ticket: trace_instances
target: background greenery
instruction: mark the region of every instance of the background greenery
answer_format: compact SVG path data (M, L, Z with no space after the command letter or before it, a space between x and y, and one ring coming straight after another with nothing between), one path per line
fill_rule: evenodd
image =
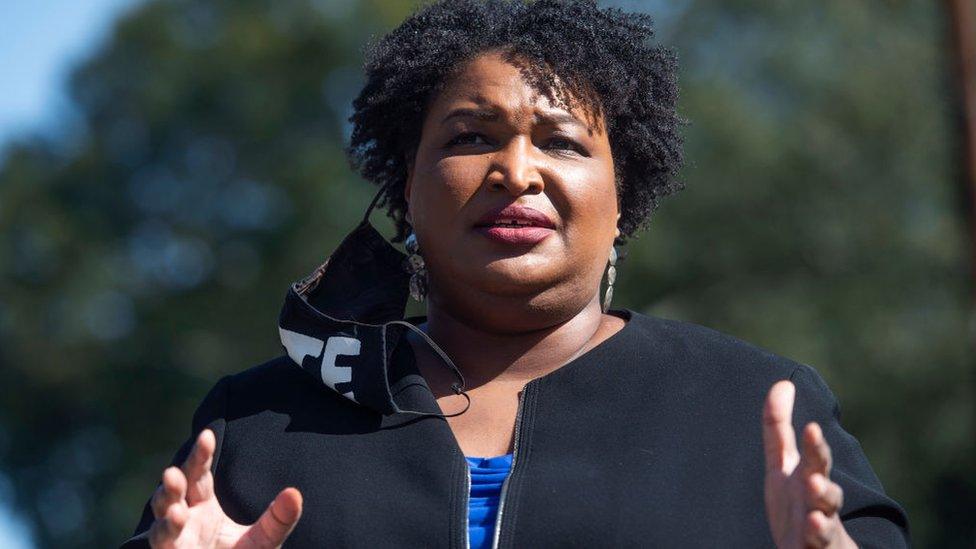
M111 41L72 73L70 92L83 121L50 140L27 135L5 149L0 166L0 460L16 509L31 521L36 541L44 547L107 547L127 538L164 465L188 433L190 416L206 390L223 374L240 370L280 354L275 318L288 284L317 265L354 224L374 190L349 172L341 152L350 102L361 81L360 48L369 38L393 27L411 10L412 2L384 0L151 0L117 22ZM908 508L918 547L972 545L976 505L973 326L951 81L946 56L946 25L938 3L902 0L753 1L665 0L610 3L657 16L660 42L673 46L681 57L682 113L688 119L686 191L666 201L621 268L617 305L708 325L819 368L842 402L845 426L859 438L888 491Z

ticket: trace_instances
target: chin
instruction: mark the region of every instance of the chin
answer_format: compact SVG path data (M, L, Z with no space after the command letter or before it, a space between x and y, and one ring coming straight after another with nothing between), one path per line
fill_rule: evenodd
M523 295L537 293L558 284L560 279L566 277L560 277L557 266L554 262L535 260L522 256L494 260L469 273L472 285L483 288L487 291L501 295Z
M438 306L451 312L452 316L463 319L486 330L497 333L523 333L548 328L575 316L592 301L593 296L571 282L546 280L527 280L523 278L494 278L480 277L478 286L463 284L456 285L437 297Z
M478 293L491 295L496 297L529 298L552 287L554 281L536 277L529 277L522 275L511 275L504 273L498 273L482 272L478 278L465 285L470 288L476 289Z
M431 275L438 279L433 284L444 282L453 288L452 293L480 294L504 298L532 299L543 294L550 294L554 289L578 284L581 278L578 267L568 260L564 248L558 246L538 248L516 255L500 255L495 251L486 252L475 245L445 253L437 257L449 257L450 261L428 266Z
M564 261L552 261L541 264L510 259L485 263L455 261L450 272L437 274L430 272L432 288L436 288L432 297L440 307L451 312L455 317L468 319L472 322L490 327L494 331L524 331L538 329L560 322L576 314L594 299L594 276L588 276Z

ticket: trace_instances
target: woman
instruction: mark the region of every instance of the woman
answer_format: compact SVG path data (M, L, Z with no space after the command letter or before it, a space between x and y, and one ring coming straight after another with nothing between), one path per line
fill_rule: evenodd
M448 0L424 8L380 41L369 55L366 83L356 103L350 157L364 177L381 185L378 203L386 206L407 245L407 259L374 231L366 219L315 273L291 287L278 326L287 355L219 381L194 415L193 434L163 475L130 544L158 547L307 546L759 546L800 547L907 546L907 523L901 508L886 496L855 440L838 425L836 401L815 370L706 328L609 308L618 246L643 226L659 198L676 190L681 148L673 55L648 43L651 33L648 17L600 8L587 1L487 2ZM427 318L402 320L407 292L426 302Z

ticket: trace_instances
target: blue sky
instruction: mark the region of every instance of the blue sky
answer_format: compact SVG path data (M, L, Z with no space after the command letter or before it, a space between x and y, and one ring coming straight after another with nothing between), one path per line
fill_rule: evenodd
M50 131L69 110L64 84L70 67L93 52L106 37L114 19L126 10L142 2L138 0L17 0L0 2L0 77L0 148L13 137L29 133ZM10 484L0 471L0 545L7 549L26 549L34 546L30 533L30 527L19 518L16 510L11 508Z
M0 146L8 142L11 137L33 131L44 131L55 126L68 107L64 87L69 68L93 52L107 35L112 22L116 17L143 0L30 0L0 2L0 29L0 137Z

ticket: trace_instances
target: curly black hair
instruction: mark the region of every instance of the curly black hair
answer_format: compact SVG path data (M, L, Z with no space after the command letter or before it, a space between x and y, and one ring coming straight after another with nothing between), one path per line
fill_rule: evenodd
M598 7L594 0L442 0L421 8L394 29L366 49L365 84L353 105L351 141L346 150L350 163L364 178L386 188L378 204L386 207L397 228L397 240L402 240L410 230L404 218L407 206L403 193L408 165L415 154L427 106L464 62L485 51L499 51L519 67L531 85L556 104L581 106L588 115L604 117L611 145L621 216L618 225L622 242L646 224L659 199L684 187L676 175L682 163L681 119L677 114L676 57L672 51L649 43L654 34L650 15Z

